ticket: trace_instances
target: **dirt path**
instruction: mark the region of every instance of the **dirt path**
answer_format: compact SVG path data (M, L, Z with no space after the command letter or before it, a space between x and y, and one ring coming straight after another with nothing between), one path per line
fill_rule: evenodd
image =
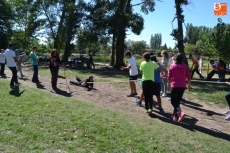
M93 103L101 107L116 110L123 111L144 117L145 118L150 118L145 112L144 107L138 107L135 102L135 98L129 98L125 96L129 93L129 88L120 88L116 85L104 83L95 83L95 88L98 90L88 91L84 88L72 85L69 85L69 77L68 80L68 87L66 84L66 78L59 78L57 87L60 89L57 94L73 98L87 102ZM187 115L185 120L181 123L175 123L176 125L181 126L190 130L195 131L201 131L201 132L225 139L230 140L229 122L224 120L225 115L221 114L227 109L222 109L216 106L212 105L208 105L202 102L194 101L188 101L183 105L181 105L182 108ZM23 80L19 79L20 83L27 86L35 88L39 88L45 91L55 93L51 87L50 78L47 76L39 76L39 78L42 83L39 85L32 83L31 80L32 72L24 72L28 79ZM172 107L171 104L168 100L168 98L162 98L163 106L165 110L165 114L159 114L157 109L154 110L153 120L173 123L169 118L172 111ZM7 80L11 80L11 74L7 69L6 73L10 78L6 78Z

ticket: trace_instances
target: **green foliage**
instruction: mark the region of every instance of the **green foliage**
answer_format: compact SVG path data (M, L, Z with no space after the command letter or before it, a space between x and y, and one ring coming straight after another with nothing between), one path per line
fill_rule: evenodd
M214 54L218 56L218 57L226 62L230 62L230 24L223 23L221 19L219 17L218 22L218 23L211 34L209 41L215 47Z
M153 35L151 35L150 44L150 48L153 49L159 49L162 43L162 37L161 33L157 33Z
M144 41L131 41L127 43L127 49L133 52L133 54L137 54L141 55L142 54L146 51L147 43Z

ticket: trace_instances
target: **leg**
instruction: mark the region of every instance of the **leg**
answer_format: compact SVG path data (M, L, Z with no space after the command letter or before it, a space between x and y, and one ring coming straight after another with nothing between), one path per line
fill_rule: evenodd
M147 110L150 109L151 109L152 111L153 101L152 95L153 87L153 81L143 81L143 91L145 99L145 106ZM150 108L149 107L150 105Z
M210 81L215 74L216 72L217 71L213 70L208 74L207 79L207 81Z
M167 79L165 77L163 80L164 90L165 95L167 92Z
M136 85L134 81L130 82L130 83L132 94L136 95L134 94L138 93L136 91Z
M197 66L194 68L196 73L201 77L199 78L203 78L204 77L200 74L199 69L199 67Z
M228 93L227 93L225 97L229 107L229 111L230 109L230 92Z
M159 108L160 109L162 109L162 104L161 97L160 96L156 96Z
M13 69L12 73L13 71L13 77L14 83L18 84L17 70L16 67L11 68Z
M0 74L3 75L4 74L3 69L3 65L5 64L1 63L1 70Z
M34 70L33 81L35 82L39 82L38 77L38 65L34 65L36 66L33 66Z
M13 76L14 72L13 71L13 67L9 67L10 71L11 69L12 74L11 83L10 81L10 86L14 86L14 80Z
M52 87L56 86L54 85L55 81L55 70L52 68L50 68L51 76L51 81Z
M55 75L54 80L54 84L56 88L57 84L58 76L59 69L58 68L54 70L56 71L53 73L55 73L54 77Z
M193 76L196 70L195 67L194 67L191 74L191 79L193 79Z
M173 115L176 115L177 110L176 112L177 104L178 99L177 101L178 93L176 88L172 88L171 93L171 103L174 109L173 111Z

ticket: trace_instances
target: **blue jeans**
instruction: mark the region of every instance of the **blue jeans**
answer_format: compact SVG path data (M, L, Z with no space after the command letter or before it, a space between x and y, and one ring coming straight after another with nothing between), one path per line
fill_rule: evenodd
M225 80L225 71L223 70L219 70L218 73L219 78L219 82L224 82Z
M33 69L34 71L32 81L35 82L39 82L38 77L38 65L33 65Z
M229 106L230 109L230 92L226 94L225 97Z

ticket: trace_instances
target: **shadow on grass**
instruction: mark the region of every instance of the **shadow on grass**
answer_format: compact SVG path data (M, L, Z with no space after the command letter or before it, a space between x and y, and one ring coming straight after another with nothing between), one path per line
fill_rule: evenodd
M45 86L40 83L36 83L36 87L39 89L46 89Z
M56 94L61 95L67 97L71 97L72 96L72 92L68 93L67 91L62 90L58 88L53 88L53 89Z
M162 121L166 123L170 123L176 125L176 126L180 126L184 128L193 132L194 132L198 131L211 136L222 139L229 141L230 139L230 135L226 133L224 133L215 129L210 129L197 125L196 126L197 119L189 116L187 115L185 119L181 123L172 121L171 118L171 114L167 113L161 114L160 115L158 111L157 113L155 110L155 114L151 114L150 117L153 118L157 118Z
M14 97L19 97L23 94L25 90L22 90L20 93L20 90L18 86L14 87L9 93L11 95L16 96Z

